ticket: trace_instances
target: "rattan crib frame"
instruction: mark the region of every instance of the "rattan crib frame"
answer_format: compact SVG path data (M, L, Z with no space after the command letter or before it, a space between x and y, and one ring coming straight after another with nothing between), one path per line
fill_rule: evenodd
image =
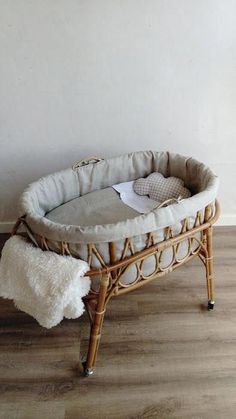
M204 216L200 210L196 215L194 225L190 229L190 223L187 217L182 223L182 230L177 236L173 236L172 226L165 229L165 236L164 240L158 243L154 244L153 232L147 233L146 247L142 251L134 252L133 238L126 238L121 258L117 261L116 252L116 242L109 242L110 261L108 265L102 256L98 251L95 243L88 244L88 263L90 263L93 253L97 257L102 267L98 269L92 269L86 274L92 278L101 276L99 291L90 290L89 294L83 299L88 313L91 325L88 350L86 359L83 363L84 371L85 376L90 376L93 372L98 352L104 318L108 304L111 298L127 293L138 288L155 279L162 277L187 262L195 256L199 257L205 267L206 275L208 306L208 310L212 310L215 304L213 276L213 260L212 237L213 225L219 217L220 211L219 203L216 201L204 208ZM138 274L135 280L129 285L122 284L120 280L123 273L133 265L136 265ZM147 276L142 272L142 265L150 256L154 256L156 261L155 271L151 275ZM163 269L160 265L163 251L168 248L173 248L173 257L171 263ZM178 249L181 243L187 240L188 244L188 251L186 256L180 260L178 257ZM17 221L13 230L12 234L16 234L18 229L21 224L25 224L29 234L30 228L26 224L25 217L20 217ZM70 253L69 244L63 240L60 244L61 254L74 256ZM43 250L49 250L46 238L41 236L40 241L37 236L37 242ZM193 248L193 243L197 241L198 246ZM34 233L31 231L30 235L32 240ZM200 232L200 238L195 235ZM131 255L127 256L128 251Z

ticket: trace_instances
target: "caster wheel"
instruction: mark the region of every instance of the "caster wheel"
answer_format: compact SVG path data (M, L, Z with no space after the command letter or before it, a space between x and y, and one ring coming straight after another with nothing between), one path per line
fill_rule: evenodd
M92 368L86 368L86 362L84 362L82 363L84 370L84 376L87 377L91 376L94 372Z
M214 309L214 306L215 302L211 300L209 300L208 303L208 310L210 311Z

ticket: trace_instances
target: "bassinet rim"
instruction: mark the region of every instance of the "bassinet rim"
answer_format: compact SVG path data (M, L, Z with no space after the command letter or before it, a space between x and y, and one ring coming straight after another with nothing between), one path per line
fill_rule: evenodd
M156 231L177 223L188 217L195 216L196 212L203 209L208 205L214 202L218 188L218 178L207 166L195 159L177 154L167 152L168 157L185 159L185 164L198 164L201 170L205 170L208 176L210 175L210 180L206 189L190 197L183 200L179 204L174 203L165 208L154 209L147 214L141 214L131 219L112 224L98 224L95 226L90 226L68 225L55 222L46 218L45 215L40 215L31 209L28 201L28 208L26 199L26 205L23 197L31 198L30 194L35 186L40 185L41 181L65 172L65 171L58 172L40 179L29 186L23 194L22 200L27 210L23 216L29 228L36 234L44 236L49 240L58 241L66 241L70 243L87 244L92 243L106 243L112 241L126 239L124 238L145 234L151 231ZM125 156L131 157L144 153L161 154L165 152L141 151L119 156L117 158ZM94 167L104 162L108 162L113 159L108 159L95 164Z

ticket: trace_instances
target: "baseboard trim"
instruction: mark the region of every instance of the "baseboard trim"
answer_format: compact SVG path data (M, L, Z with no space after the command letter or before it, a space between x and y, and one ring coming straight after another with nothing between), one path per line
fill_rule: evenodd
M236 214L222 214L219 219L216 223L215 225L218 226L232 226L236 225ZM0 222L0 234L3 233L9 233L11 232L14 225L15 221L10 221L6 222Z
M12 222L10 221L8 222L0 222L0 234L5 233L9 233L11 232L15 222L13 220Z
M222 214L218 220L215 225L218 226L235 226L236 224L236 214Z

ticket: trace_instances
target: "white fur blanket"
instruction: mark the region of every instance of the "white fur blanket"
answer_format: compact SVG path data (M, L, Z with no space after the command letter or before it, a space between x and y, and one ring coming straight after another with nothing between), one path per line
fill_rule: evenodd
M13 236L6 242L2 251L2 257L0 263L0 296L14 300L15 304L20 310L24 311L32 316L44 327L50 328L58 324L64 317L69 318L77 318L84 312L84 305L82 299L89 291L90 287L90 278L82 276L88 271L89 267L85 261L79 260L69 256L62 256L50 251L44 251L35 247L29 242L21 236Z

